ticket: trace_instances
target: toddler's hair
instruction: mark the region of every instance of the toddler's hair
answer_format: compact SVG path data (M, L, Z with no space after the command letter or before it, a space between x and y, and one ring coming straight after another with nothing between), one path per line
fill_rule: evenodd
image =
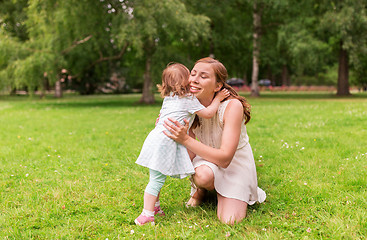
M178 63L169 63L162 73L162 84L157 86L162 98L166 96L170 96L170 93L174 93L172 94L180 97L184 96L189 93L190 87L188 79L189 79L190 72L188 68L182 64Z

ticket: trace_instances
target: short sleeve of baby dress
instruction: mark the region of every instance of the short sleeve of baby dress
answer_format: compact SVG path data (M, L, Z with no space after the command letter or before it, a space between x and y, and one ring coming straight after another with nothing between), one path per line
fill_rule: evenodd
M196 112L201 110L205 108L199 101L195 96L187 96L186 99L187 104L186 107L188 112L192 114L196 113Z

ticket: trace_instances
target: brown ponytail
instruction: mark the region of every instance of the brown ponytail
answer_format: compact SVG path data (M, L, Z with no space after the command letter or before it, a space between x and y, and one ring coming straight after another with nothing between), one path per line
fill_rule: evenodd
M231 96L237 99L242 103L244 111L244 115L245 123L246 124L250 121L251 117L251 106L246 99L238 94L231 86L226 83L224 83L223 88L225 88L229 91Z

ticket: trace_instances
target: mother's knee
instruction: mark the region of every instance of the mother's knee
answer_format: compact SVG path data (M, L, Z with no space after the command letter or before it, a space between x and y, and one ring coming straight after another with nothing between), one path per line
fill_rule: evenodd
M247 203L239 200L224 197L219 194L218 195L218 200L217 215L220 221L224 223L233 225L234 224L239 222L245 218L246 217L247 209Z
M212 190L214 187L214 174L211 168L205 165L202 165L194 169L195 170L194 181L197 186L203 188L207 188L205 189Z

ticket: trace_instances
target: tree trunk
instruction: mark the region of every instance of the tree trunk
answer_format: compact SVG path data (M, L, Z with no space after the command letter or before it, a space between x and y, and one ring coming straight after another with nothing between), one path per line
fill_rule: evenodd
M337 95L341 96L345 96L350 95L349 86L349 63L348 54L347 50L343 49L343 43L341 40L340 44L339 61L338 78L337 91Z
M246 72L243 74L244 85L247 86L248 86L248 80Z
M210 39L210 52L209 57L214 58L215 58L214 51L214 44L213 39Z
M148 55L146 59L145 66L144 78L143 91L142 96L140 100L141 103L151 104L155 102L154 93L153 95L152 88L151 67L151 55Z
M276 85L275 81L275 77L273 73L272 69L270 65L268 65L267 70L267 79L270 80L270 86L274 86Z
M16 94L17 89L14 87L12 87L10 93L10 95L15 96Z
M261 31L261 14L258 8L257 3L258 2L254 1L253 10L253 28L254 26L253 33L253 62L251 90L251 96L259 96L260 94L258 82L259 68L260 43Z
M47 74L45 71L42 82L41 91L40 98L44 98L46 95L46 91L49 90L49 85L47 75Z
M57 98L61 98L63 94L62 89L60 78L59 77L55 84L55 97Z
M269 85L273 86L274 77L271 66L270 65L269 63L267 66L267 74L266 79L270 80L271 84Z
M288 77L288 69L286 64L284 64L282 68L282 86L288 86L290 85Z

